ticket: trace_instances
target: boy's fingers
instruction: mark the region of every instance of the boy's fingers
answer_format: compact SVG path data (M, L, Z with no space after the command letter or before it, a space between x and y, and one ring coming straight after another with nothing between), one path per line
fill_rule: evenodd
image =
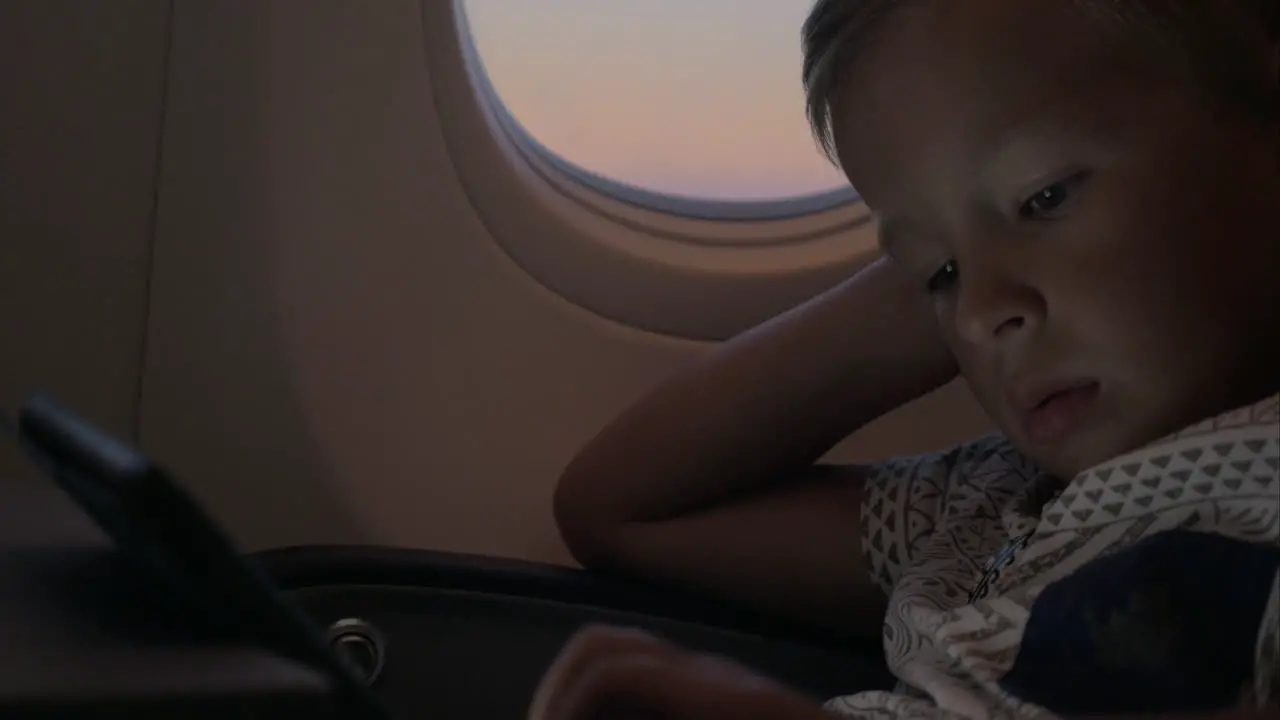
M661 718L665 720L703 720L709 718L732 717L736 720L801 720L826 717L816 704L774 682L729 661L706 655L690 653L642 634L604 630L593 630L570 645L540 686L529 716L530 720L630 720Z
M738 720L816 720L826 717L818 705L770 680L733 663L709 656L686 654L674 658L650 655L608 658L586 670L575 685L566 687L562 715L547 720L708 720L722 718Z
M591 625L576 633L561 651L544 675L537 688L527 716L529 720L557 720L563 716L562 707L567 688L581 684L582 676L607 659L632 658L663 657L670 657L682 652L674 646L640 630L599 625Z

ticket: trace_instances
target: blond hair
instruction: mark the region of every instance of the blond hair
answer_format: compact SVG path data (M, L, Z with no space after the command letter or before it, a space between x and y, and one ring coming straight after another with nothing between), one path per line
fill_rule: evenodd
M1280 86L1272 66L1258 54L1280 42L1280 0L1058 0L1070 3L1119 37L1148 42L1153 50L1166 53L1160 60L1173 69L1179 69L1203 80L1219 97L1241 105L1272 123L1280 113ZM802 73L807 115L815 139L826 156L838 165L832 132L832 107L841 85L842 74L863 50L880 22L900 4L914 0L816 0L802 28ZM947 3L967 0L939 0Z

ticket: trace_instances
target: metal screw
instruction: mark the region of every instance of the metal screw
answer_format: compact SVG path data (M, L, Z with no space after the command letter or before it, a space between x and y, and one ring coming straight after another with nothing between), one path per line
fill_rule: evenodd
M381 633L372 625L366 621L358 618L347 618L338 621L329 626L326 634L330 646L349 666L356 675L368 686L372 686L380 676L385 664L385 642Z

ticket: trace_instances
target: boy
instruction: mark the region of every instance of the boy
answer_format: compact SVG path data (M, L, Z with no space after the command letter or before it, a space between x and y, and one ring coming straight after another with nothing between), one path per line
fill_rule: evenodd
M1280 365L1280 235L1280 38L1276 0L819 0L805 26L805 80L816 134L878 217L885 257L839 287L730 342L651 393L598 436L567 468L556 494L556 516L569 547L586 566L616 569L721 595L847 631L883 626L889 666L903 682L895 692L866 692L820 706L731 664L697 656L635 632L594 629L575 639L543 681L531 718L655 718L1000 717L1177 712L1271 712L1277 699L1277 522ZM958 371L1003 433L948 452L853 469L814 465L833 444L873 418L946 382Z

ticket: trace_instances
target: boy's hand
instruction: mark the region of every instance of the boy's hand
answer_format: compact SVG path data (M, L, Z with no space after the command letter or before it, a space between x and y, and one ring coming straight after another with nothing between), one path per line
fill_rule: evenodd
M604 627L592 627L578 633L561 652L540 683L529 711L528 720L704 720L729 717L735 720L824 720L829 717L813 702L730 661L688 651L639 631Z

